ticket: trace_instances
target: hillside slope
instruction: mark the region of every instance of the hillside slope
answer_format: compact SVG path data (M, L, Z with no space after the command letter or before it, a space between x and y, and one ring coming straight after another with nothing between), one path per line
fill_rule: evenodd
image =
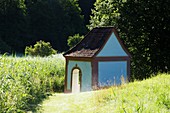
M132 82L134 83L125 84L119 87L113 87L108 89L97 91L80 93L78 94L55 94L48 99L43 102L41 106L41 112L47 113L101 113L132 113L136 112L143 113L166 113L170 112L170 75L164 74L162 74L147 80Z

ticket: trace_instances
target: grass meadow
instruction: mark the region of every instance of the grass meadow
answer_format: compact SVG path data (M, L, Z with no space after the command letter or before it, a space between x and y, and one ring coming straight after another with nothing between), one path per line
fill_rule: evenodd
M40 57L13 57L7 56L3 55L5 56L0 56L0 113L11 113L20 112L35 111L36 109L37 104L41 102L43 99L49 95L54 92L61 92L63 91L64 81L64 59L60 56L62 55L57 55L49 57L42 58Z
M108 89L103 89L98 91L86 92L74 94L66 94L58 93L54 94L42 103L40 112L47 113L170 113L170 75L166 74L160 74L155 77L141 81L137 81L117 87L112 87Z
M137 81L119 86L115 86L107 89L98 90L98 91L85 92L74 94L66 94L62 93L64 88L64 70L65 62L62 55L56 55L49 57L20 57L0 56L0 113L20 113L31 112L54 113L116 113L170 113L170 74L161 74L142 81Z

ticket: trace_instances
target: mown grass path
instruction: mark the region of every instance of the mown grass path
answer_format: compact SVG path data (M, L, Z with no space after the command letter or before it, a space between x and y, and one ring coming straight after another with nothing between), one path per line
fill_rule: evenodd
M90 112L94 111L95 113L95 104L94 106L95 101L94 99L95 95L94 92L83 92L85 93L70 94L58 93L54 94L47 99L43 102L40 110L43 113L73 113L82 112L86 112L90 111Z

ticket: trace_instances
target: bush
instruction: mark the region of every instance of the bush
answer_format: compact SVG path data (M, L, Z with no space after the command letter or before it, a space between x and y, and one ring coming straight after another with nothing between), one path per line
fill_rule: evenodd
M54 54L56 54L56 50L54 50L49 42L45 42L41 40L35 44L34 47L30 46L31 47L26 46L25 50L25 54L27 55L36 56L42 56L40 57L48 56Z
M70 48L74 46L84 38L84 36L80 36L79 34L75 34L74 36L69 36L67 41L68 43L68 45Z

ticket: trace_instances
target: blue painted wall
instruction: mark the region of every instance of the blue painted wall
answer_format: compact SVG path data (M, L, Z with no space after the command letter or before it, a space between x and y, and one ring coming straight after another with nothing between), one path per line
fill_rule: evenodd
M77 63L77 66L81 69L82 73L82 87L81 91L88 91L92 90L92 73L91 62L87 62L77 61L70 60L68 63L68 67L67 78L67 89L70 90L71 88L70 83L71 85L71 72L72 70L75 66Z
M122 48L114 33L112 33L111 37L109 39L102 50L101 50L97 56L99 57L104 56L128 56L126 53Z
M99 70L98 77L99 86L106 86L117 85L121 84L121 76L123 76L126 80L127 78L127 62L125 61L113 61L111 62L99 62L98 65Z

